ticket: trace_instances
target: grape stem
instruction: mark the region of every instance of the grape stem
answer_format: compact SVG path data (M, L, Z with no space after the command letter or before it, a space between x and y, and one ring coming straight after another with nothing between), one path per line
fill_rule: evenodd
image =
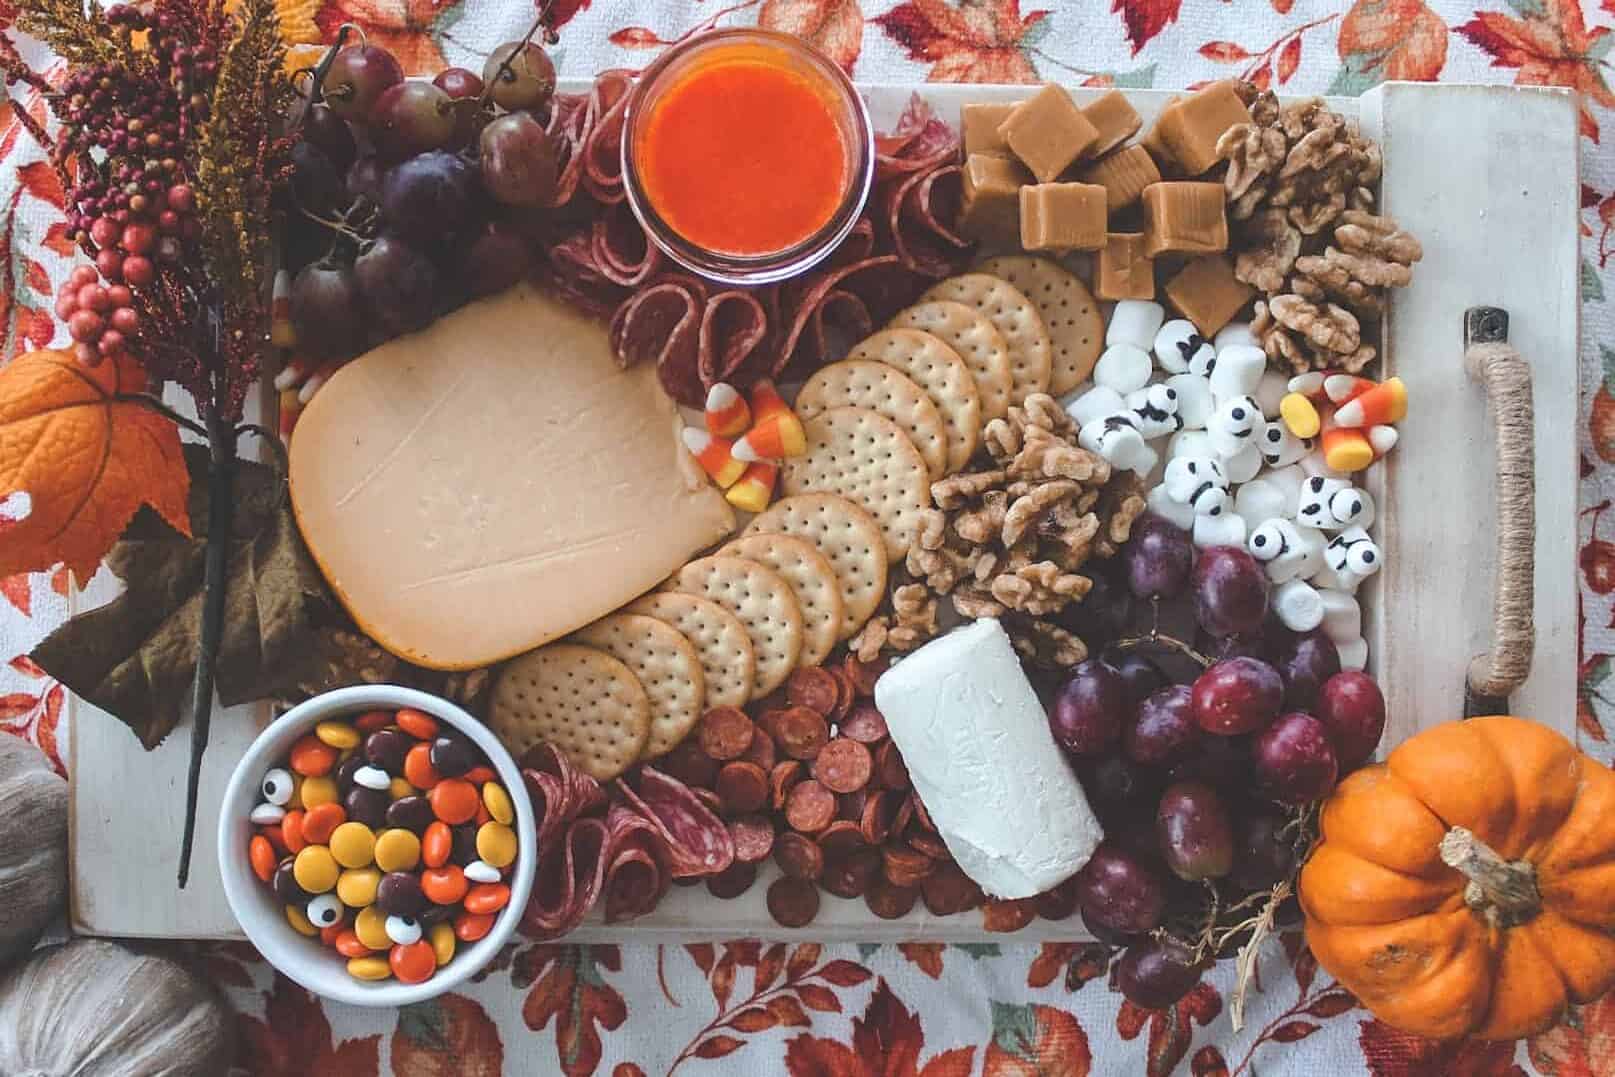
M1154 648L1176 652L1190 659L1204 669L1212 665L1212 659L1184 642L1174 637L1160 632L1158 627L1153 625L1147 634L1122 638L1112 642L1106 650L1125 651Z
M308 72L311 80L307 99L310 106L320 102L324 98L323 83L338 53L344 46L350 31L358 31L361 37L361 44L366 43L363 29L350 23L345 23L340 26L335 40L316 66L298 73ZM303 110L298 126L300 130L306 123L311 107ZM351 87L345 87L350 95L352 91Z

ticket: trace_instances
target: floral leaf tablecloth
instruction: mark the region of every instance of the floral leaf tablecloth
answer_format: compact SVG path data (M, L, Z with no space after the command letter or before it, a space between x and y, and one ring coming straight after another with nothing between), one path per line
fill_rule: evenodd
M336 1077L528 1074L765 1074L933 1077L1112 1074L1571 1075L1615 1074L1615 996L1581 1009L1559 1028L1520 1044L1431 1044L1381 1025L1328 979L1291 932L1267 948L1242 1032L1233 1032L1227 1005L1233 970L1224 962L1170 1012L1141 1012L1108 986L1102 949L1075 945L764 946L753 942L678 947L515 944L465 992L401 1011L367 1011L321 1002L270 971L247 946L175 947L201 966L238 1009L241 1070L266 1077ZM553 50L564 76L645 63L657 49L705 26L755 23L808 37L861 80L1026 82L1044 80L1175 89L1235 74L1288 93L1358 93L1386 78L1567 86L1581 91L1583 304L1580 557L1582 596L1580 747L1607 762L1615 755L1614 537L1600 536L1615 478L1615 170L1601 140L1615 135L1615 101L1608 84L1615 30L1615 0L1358 0L1350 6L1291 0L820 0L558 0L563 42ZM60 335L46 310L73 252L60 219L64 193L6 108L0 116L0 344L6 357ZM287 32L313 41L352 21L417 71L455 62L478 68L487 49L526 28L532 7L489 0L282 0ZM65 616L68 579L60 572L0 579L0 729L36 741L59 767L63 692L25 654Z

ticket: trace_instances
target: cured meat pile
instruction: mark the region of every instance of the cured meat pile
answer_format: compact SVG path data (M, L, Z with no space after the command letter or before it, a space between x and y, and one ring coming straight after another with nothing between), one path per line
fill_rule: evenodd
M709 387L720 380L744 388L759 379L801 377L836 354L838 344L862 338L912 300L932 281L958 270L971 245L954 231L962 191L957 136L917 95L892 133L876 135L876 178L865 212L844 242L820 268L783 283L754 289L724 288L679 270L650 242L624 198L619 149L630 75L612 70L601 75L588 95L556 95L548 128L560 144L564 161L546 251L550 283L578 305L611 316L612 343L623 365L652 361L668 394L681 403L699 408Z
M522 760L524 776L533 803L538 832L538 863L532 896L520 922L523 933L541 939L556 938L574 930L602 897L607 923L639 917L653 910L674 879L723 873L734 861L735 847L728 829L685 784L651 767L641 767L631 782L626 776L605 787L572 766L564 754L548 745L539 745Z

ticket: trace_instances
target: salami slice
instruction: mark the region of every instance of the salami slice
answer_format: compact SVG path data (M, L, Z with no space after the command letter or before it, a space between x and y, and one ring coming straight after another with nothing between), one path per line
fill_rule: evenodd
M711 895L722 900L729 900L739 897L749 890L756 880L757 866L754 862L737 861L718 874L707 877L706 886Z
M867 745L876 745L885 740L889 733L884 717L871 701L854 704L839 726L840 735Z
M1038 895L1035 899L1037 914L1042 918L1053 921L1066 920L1078 910L1078 894L1074 876L1050 890Z
M595 263L598 272L612 283L626 287L634 287L646 282L662 265L662 252L650 240L643 227L625 201L603 208L594 220L591 235Z
M876 181L880 182L896 176L934 166L956 155L958 148L957 137L947 123L936 116L929 102L916 93L911 97L894 132L876 135Z
M809 708L827 719L834 710L840 693L835 677L822 667L809 666L793 670L786 682L787 699L791 705Z
M882 848L883 874L894 886L909 887L918 885L936 869L937 862L905 845L890 842Z
M700 802L715 815L724 815L724 805L722 799L714 789L703 787L692 787L691 791Z
M876 750L874 763L879 776L881 785L888 789L905 790L910 787L910 780L906 766L894 741L887 740Z
M873 763L869 749L863 744L853 739L838 737L827 742L814 759L812 766L813 777L833 792L849 794L868 786L873 771Z
M820 900L818 889L813 882L798 878L782 877L771 883L767 893L767 907L772 917L783 926L791 928L803 927L812 922L819 910Z
M880 874L876 874L869 882L863 895L867 906L874 915L883 919L893 920L902 918L912 909L918 899L920 892L918 886L896 886Z
M735 848L736 861L755 863L767 858L775 845L775 826L773 820L766 816L758 814L749 814L731 820L728 825Z
M875 683L890 664L885 657L881 657L872 662L862 662L855 656L849 654L844 661L843 669L851 679L859 697L873 697Z
M716 294L709 299L702 315L699 333L699 370L704 387L709 388L719 382L729 382L746 387L762 375L760 371L743 376L742 368L767 339L769 328L768 316L757 296L751 292L734 290Z
M532 801L538 830L538 846L541 855L560 839L574 819L599 807L606 799L597 781L575 768L565 755L547 743L541 743L524 754L521 763L525 783Z
M847 855L864 845L859 826L857 821L838 818L817 835L817 841L827 858L834 859Z
M770 805L776 811L783 811L789 794L805 775L805 769L800 761L786 760L777 763L770 773Z
M834 819L836 808L835 796L816 780L808 779L797 784L788 795L785 809L787 822L793 829L807 833L815 833L826 828Z
M796 879L817 880L822 875L826 857L818 843L803 834L793 831L780 835L773 848L774 859L786 875Z
M774 720L774 734L780 748L789 757L799 760L812 760L829 740L828 722L819 713L800 706L793 706L777 714Z
M983 929L989 932L1002 933L1018 931L1030 924L1037 916L1036 898L1010 900L987 900L983 906Z
M904 266L930 277L939 278L952 273L971 246L942 221L956 222L962 186L962 168L951 162L915 172L883 189L881 203L898 257Z
M942 863L920 884L926 910L937 916L954 915L979 906L985 899L983 892L955 863Z
M606 822L598 817L573 820L556 847L539 856L532 893L521 920L523 934L540 939L556 938L574 929L597 900L604 882L609 834Z
M703 715L696 729L696 735L703 750L715 760L736 760L747 751L755 731L755 725L745 712L736 707L721 706L708 709Z
M590 97L590 107L595 117L583 148L583 183L595 201L608 205L622 201L625 197L621 174L621 151L622 131L632 82L630 72L618 69L601 72L596 78Z
M826 260L826 264L832 267L850 264L864 260L873 254L875 242L875 231L872 221L866 216L860 216L846 236Z
M763 768L765 772L771 771L777 760L777 748L772 736L759 726L755 731L746 751L741 758L746 761L754 763Z
M914 816L916 823L927 832L935 834L937 829L917 791L913 796Z
M649 765L639 767L638 789L621 778L616 781L616 786L631 805L653 825L667 846L668 858L674 876L714 874L727 868L734 858L734 847L726 826L687 787Z
M865 846L854 850L842 858L828 858L819 884L828 892L835 896L848 899L862 896L873 881L881 875L881 858L878 850Z
M860 820L860 833L866 843L873 846L881 846L891 831L893 821L904 798L903 794L888 790L882 790L868 795Z
M698 366L698 345L701 314L705 304L704 296L681 280L661 280L643 288L617 306L612 316L609 333L614 354L621 365L627 367L643 362L654 362L661 386L673 399L688 406L699 407L705 399Z
M636 835L614 851L611 861L607 869L602 902L606 923L615 923L636 918L653 910L667 890L670 880L657 858L654 838L649 835Z
M691 787L713 787L720 764L703 750L697 738L688 737L659 759L657 764L665 773Z
M757 764L741 760L737 760L724 765L719 772L714 789L726 815L740 815L758 811L768 803L770 790L769 773Z

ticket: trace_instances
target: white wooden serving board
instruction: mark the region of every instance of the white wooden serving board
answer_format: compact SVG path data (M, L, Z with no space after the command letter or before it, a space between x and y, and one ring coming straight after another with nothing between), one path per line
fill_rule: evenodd
M1491 428L1484 397L1462 370L1461 318L1466 307L1500 305L1512 314L1512 339L1533 367L1537 432L1536 655L1532 675L1513 700L1516 713L1530 715L1572 736L1576 687L1574 541L1579 350L1578 223L1579 188L1575 98L1554 90L1391 83L1358 98L1330 101L1384 147L1383 206L1422 240L1425 252L1411 287L1395 294L1386 323L1386 374L1398 373L1410 387L1411 409L1396 450L1371 472L1370 487L1381 507L1376 532L1388 566L1363 589L1372 667L1386 694L1390 715L1386 744L1397 743L1423 728L1461 715L1465 670L1489 640L1494 521ZM72 923L79 933L139 937L241 938L220 887L212 837L224 784L237 758L269 717L265 705L216 710L202 781L197 847L190 886L182 893L174 884L190 725L184 723L157 752L146 753L116 719L80 701L71 700ZM966 941L987 938L976 913L938 919L918 907L899 922L876 920L861 901L825 896L818 919L805 930L781 929L763 903L771 862L762 882L736 901L716 901L701 887L675 887L649 917L609 928L595 915L570 940L654 942L747 936L879 941L922 939ZM1028 87L864 86L877 127L889 128L916 90L952 121L963 102L1019 100ZM1030 941L1085 938L1078 916L1059 924L1039 920L1013 937ZM1171 95L1163 90L1128 94L1148 122ZM1076 88L1079 101L1101 92Z

